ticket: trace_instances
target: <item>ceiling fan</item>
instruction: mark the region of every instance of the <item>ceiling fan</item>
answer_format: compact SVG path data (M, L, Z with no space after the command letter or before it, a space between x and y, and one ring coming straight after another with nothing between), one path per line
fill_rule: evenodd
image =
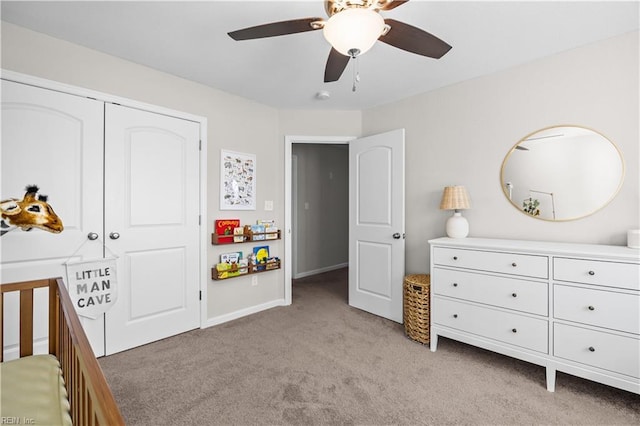
M409 52L428 57L439 59L451 49L451 45L423 30L393 19L383 19L379 12L391 10L404 4L409 0L325 0L325 9L330 19L326 21L318 17L305 18L265 24L229 32L229 36L237 41L263 38L318 30L322 29L325 37L332 46L325 68L324 82L333 82L339 79L351 58L355 58L370 49L377 40Z

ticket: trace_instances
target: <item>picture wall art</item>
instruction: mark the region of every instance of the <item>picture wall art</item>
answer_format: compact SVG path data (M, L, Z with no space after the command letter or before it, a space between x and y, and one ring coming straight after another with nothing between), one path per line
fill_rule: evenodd
M220 210L256 210L255 190L256 186L256 156L252 154L240 153L221 149Z

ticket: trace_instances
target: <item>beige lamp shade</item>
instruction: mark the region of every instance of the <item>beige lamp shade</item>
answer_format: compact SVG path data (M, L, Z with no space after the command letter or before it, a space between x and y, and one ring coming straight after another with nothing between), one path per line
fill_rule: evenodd
M470 209L470 203L468 195L466 190L464 186L449 186L445 187L440 205L440 209L447 210L457 210Z

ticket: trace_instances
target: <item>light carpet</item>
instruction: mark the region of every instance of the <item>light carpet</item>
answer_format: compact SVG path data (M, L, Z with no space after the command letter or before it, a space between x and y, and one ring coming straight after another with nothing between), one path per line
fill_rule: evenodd
M196 330L104 358L99 360L128 425L351 425L542 424L605 425L640 424L640 396L558 372L556 393L546 391L544 368L440 337L437 352L407 338L401 325L349 307L347 303L347 270L343 269L298 280L293 285L293 305L272 309L204 330Z

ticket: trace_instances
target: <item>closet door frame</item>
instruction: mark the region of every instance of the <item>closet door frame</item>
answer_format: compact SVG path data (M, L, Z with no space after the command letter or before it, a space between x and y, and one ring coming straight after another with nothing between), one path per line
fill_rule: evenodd
M207 254L208 249L207 194L207 118L125 98L71 85L8 70L0 69L2 79L78 96L82 96L106 103L113 103L154 113L161 114L198 123L200 127L200 174L199 178L200 192L200 223L199 246L200 268L199 272L200 302L200 329L207 321L208 316L207 309L207 285L208 281L207 268L208 263Z

